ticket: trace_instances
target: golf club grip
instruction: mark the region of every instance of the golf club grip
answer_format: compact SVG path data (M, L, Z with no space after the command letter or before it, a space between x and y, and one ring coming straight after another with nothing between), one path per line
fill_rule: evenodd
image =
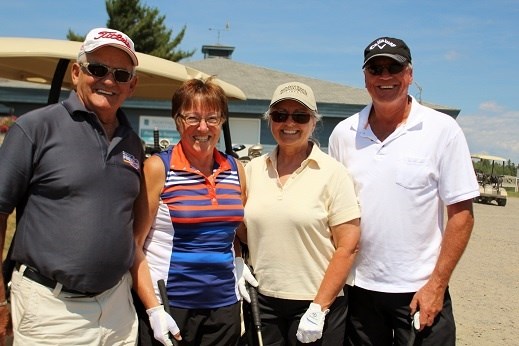
M256 328L256 330L261 330L261 323L259 311L258 300L258 296L256 288L250 285L248 285L248 290L251 301L251 309L253 322Z
M161 279L157 281L159 291L163 306L164 306L164 310L169 314L170 314L170 310L165 283L166 282L162 279Z
M153 134L154 142L154 149L156 150L160 150L160 136L158 128L154 128Z
M163 279L161 279L157 281L157 283L158 287L163 306L165 311L171 316L169 302L166 289L165 282ZM173 337L169 337L172 342L173 346L178 346L178 341Z

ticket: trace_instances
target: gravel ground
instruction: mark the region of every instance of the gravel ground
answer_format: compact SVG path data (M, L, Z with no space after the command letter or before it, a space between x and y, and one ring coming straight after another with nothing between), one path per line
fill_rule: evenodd
M450 283L450 291L452 296L457 329L457 345L519 345L519 325L517 321L519 312L519 198L508 198L507 204L504 208L494 205L474 203L475 225L469 244L454 273Z

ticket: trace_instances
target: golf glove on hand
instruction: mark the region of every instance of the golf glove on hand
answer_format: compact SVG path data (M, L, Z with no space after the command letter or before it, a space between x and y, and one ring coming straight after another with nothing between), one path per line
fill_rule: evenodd
M250 271L249 267L244 263L243 258L239 257L235 257L235 263L238 281L238 287L241 297L250 303L251 301L245 282L247 281L251 286L255 287L259 286L257 281Z
M329 310L321 311L321 307L319 304L311 303L309 307L305 313L302 317L300 321L296 335L298 340L303 343L307 343L314 342L321 338L325 320L325 317Z
M166 346L173 346L172 342L169 337L169 332L173 335L177 335L180 331L175 321L169 314L165 312L163 305L159 305L159 306L148 309L146 311L149 317L150 324L153 330L154 338L161 343Z

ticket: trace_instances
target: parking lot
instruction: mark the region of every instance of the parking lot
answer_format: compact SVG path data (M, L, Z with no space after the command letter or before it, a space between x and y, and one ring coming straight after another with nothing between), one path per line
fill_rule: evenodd
M454 306L454 310L457 326L457 345L519 345L519 326L518 322L519 310L519 198L509 198L505 207L500 207L496 205L474 204L474 210L476 222L470 242L451 280L450 288Z

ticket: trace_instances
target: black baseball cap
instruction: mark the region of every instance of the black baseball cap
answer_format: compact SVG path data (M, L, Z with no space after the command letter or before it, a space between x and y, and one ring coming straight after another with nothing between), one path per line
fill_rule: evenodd
M401 64L407 63L411 63L411 53L409 48L403 40L395 38L389 37L380 37L373 41L365 48L364 53L364 60L363 69L370 59L381 56L385 56L393 59Z

